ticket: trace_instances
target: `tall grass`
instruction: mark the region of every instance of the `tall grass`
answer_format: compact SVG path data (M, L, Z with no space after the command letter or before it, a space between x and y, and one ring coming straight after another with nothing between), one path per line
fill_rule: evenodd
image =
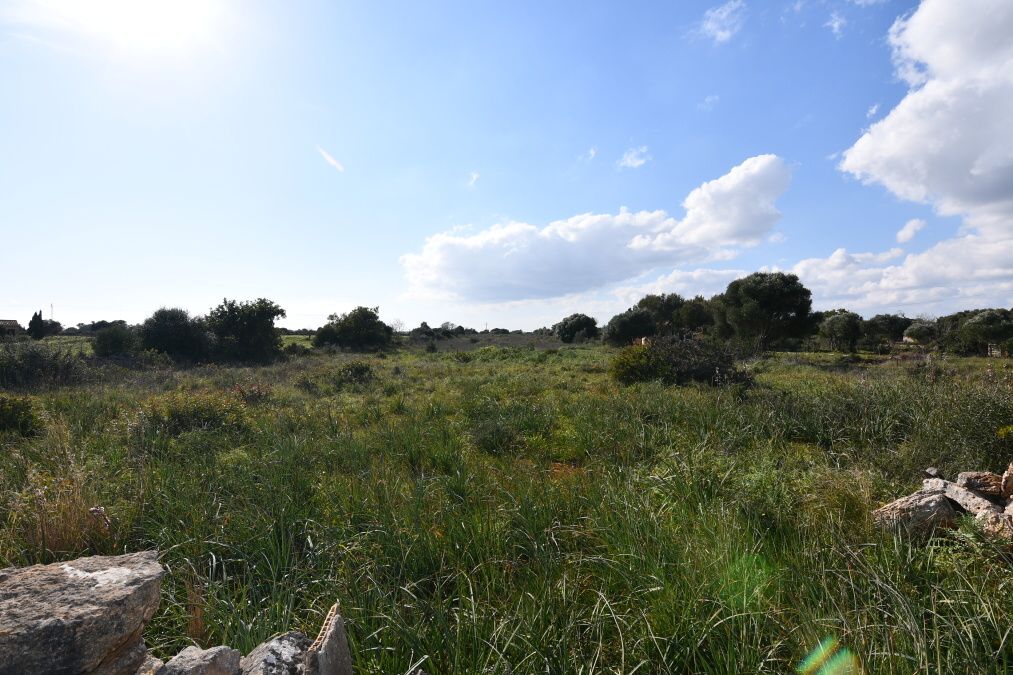
M967 525L953 536L922 547L873 531L868 509L917 485L917 471L930 463L948 471L1005 466L1013 448L994 431L1013 420L1013 389L1008 378L978 367L930 378L894 366L861 365L845 369L773 359L751 365L758 384L748 391L644 384L617 388L605 374L609 351L596 347L541 351L483 347L464 358L445 353L377 357L311 356L264 368L210 368L168 373L106 373L106 380L39 393L48 426L43 434L0 439L0 566L44 562L80 555L158 547L167 568L162 606L145 637L158 654L169 656L187 644L229 644L246 651L276 632L294 628L314 633L331 602L340 601L359 672L405 672L415 664L432 673L471 672L789 672L822 641L832 636L855 654L868 672L1004 672L1011 664L1010 558ZM108 527L89 513L102 505Z

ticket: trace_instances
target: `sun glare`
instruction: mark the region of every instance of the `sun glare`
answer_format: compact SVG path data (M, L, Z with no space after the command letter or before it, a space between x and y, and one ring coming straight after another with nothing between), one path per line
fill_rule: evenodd
M220 0L63 0L37 0L37 9L47 14L46 18L51 25L96 40L113 49L132 55L183 55L199 48L219 46L216 32L220 25L223 9Z

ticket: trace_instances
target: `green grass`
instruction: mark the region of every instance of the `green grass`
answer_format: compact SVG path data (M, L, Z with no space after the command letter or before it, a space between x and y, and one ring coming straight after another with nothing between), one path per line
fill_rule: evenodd
M189 644L229 644L244 651L290 627L314 633L332 601L341 601L358 673L404 672L416 662L432 673L790 672L826 637L838 638L871 673L1005 672L1013 665L1010 558L968 526L925 547L882 535L870 527L869 508L916 488L920 468L1002 470L1013 455L1013 442L995 432L1013 421L1013 375L996 363L950 360L942 368L870 357L848 365L835 356L782 354L748 364L757 381L753 388L618 386L606 376L612 351L599 347L549 349L483 346L468 352L306 356L267 367L138 370L102 369L82 384L32 392L47 425L37 435L0 438L0 566L60 560L83 554L158 548L167 568L161 609L148 630L146 641L163 657ZM102 504L113 522L109 531L86 511Z

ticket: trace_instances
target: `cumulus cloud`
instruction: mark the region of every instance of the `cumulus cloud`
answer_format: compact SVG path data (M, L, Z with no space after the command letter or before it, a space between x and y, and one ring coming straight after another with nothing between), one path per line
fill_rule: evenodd
M616 163L619 168L626 168L635 169L640 167L652 159L648 152L648 148L646 145L628 149Z
M866 295L857 295L864 303L933 303L948 309L964 303L1010 305L1013 282L1013 137L1008 128L1013 115L1013 4L1006 0L978 0L956 3L946 0L924 0L913 13L896 21L888 33L897 74L910 86L907 95L885 117L868 128L842 158L839 169L869 184L878 184L903 199L932 205L939 214L962 217L962 231L919 254L909 255L896 265L884 266L856 260L858 266L846 276L854 290L860 278ZM913 236L916 228L902 232L897 236Z
M722 44L729 41L735 34L739 32L744 24L746 8L744 0L731 0L723 4L707 10L698 27L698 33L710 39L716 44Z
M916 233L925 227L926 223L923 219L911 219L897 232L896 237L897 242L904 243L911 241L914 237Z
M324 160L325 162L338 171L343 173L345 171L345 167L329 153L321 147L317 146L317 150Z
M509 222L472 233L457 230L429 236L420 252L402 256L401 262L416 295L432 295L479 302L502 302L557 297L632 280L653 270L688 263L732 258L739 247L757 245L768 235L780 216L773 203L788 187L791 169L777 156L765 155L748 159L723 176L696 188L684 199L685 216L680 220L661 210L632 212L622 208L618 214L581 214L540 227L527 223Z

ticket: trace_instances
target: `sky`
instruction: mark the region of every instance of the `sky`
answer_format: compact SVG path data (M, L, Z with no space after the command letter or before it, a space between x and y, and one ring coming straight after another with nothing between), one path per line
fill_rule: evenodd
M1013 305L1013 3L1008 0L730 0L726 2L452 2L198 0L0 0L0 317L26 321L37 308L67 325L103 319L139 322L163 305L203 314L223 299L271 298L288 311L285 327L313 327L358 305L379 306L381 318L409 327L447 321L473 327L536 328L579 310L605 321L650 291L712 296L734 279L758 270L793 272L813 291L814 307L933 316L974 307Z

